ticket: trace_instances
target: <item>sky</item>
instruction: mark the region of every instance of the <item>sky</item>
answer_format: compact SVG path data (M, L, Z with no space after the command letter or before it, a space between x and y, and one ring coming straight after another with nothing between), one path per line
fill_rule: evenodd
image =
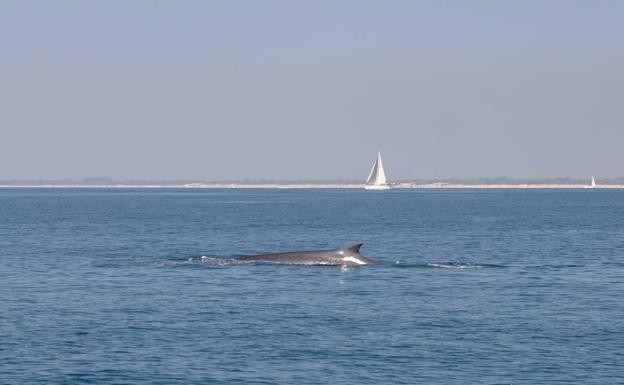
M365 179L378 151L382 152L389 179L469 178L506 176L512 178L583 177L624 177L624 1L374 1L362 0L322 1L66 1L0 0L0 180L59 179L105 176L120 180L298 180Z

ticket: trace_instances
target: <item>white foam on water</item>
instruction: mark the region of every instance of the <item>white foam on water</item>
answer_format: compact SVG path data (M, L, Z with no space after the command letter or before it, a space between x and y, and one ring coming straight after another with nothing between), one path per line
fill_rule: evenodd
M221 258L206 256L203 256L195 258L189 258L186 260L182 261L182 264L197 264L206 265L223 266L245 264L249 262L245 261L241 261L237 259L233 258Z
M458 269L465 269L480 268L483 266L472 264L467 264L453 263L449 264L439 263L428 263L427 266L439 268Z

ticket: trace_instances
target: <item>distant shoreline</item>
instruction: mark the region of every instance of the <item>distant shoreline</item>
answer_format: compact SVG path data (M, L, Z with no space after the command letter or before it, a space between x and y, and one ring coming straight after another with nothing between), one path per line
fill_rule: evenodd
M186 184L63 184L0 184L0 188L9 189L27 188L48 189L364 189L365 184L334 183L211 183L188 183ZM474 184L434 183L428 184L400 183L392 186L396 189L592 189L589 185L583 184ZM594 189L624 189L624 184L606 184L604 185L597 185Z

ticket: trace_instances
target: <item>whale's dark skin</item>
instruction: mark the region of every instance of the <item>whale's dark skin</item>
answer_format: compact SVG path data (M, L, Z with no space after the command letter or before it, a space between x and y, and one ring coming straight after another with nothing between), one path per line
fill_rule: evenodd
M298 251L248 256L240 257L239 260L244 261L252 261L276 263L287 264L314 265L331 265L348 266L376 264L377 262L371 259L366 258L358 252L363 243L359 243L332 250L304 251Z

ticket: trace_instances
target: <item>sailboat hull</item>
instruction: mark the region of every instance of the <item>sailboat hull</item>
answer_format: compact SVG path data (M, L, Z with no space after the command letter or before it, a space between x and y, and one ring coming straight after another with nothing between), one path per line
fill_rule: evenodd
M383 185L366 185L365 188L367 190L386 190L391 189L391 186L387 184Z

